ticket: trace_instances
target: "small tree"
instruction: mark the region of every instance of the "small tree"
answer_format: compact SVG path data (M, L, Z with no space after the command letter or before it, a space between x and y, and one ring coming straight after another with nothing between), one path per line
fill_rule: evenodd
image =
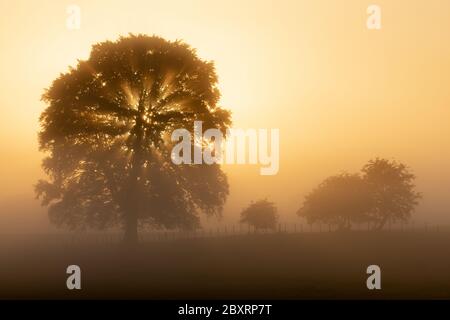
M265 199L266 200L260 200L256 202L253 202L246 208L241 212L241 223L246 223L252 226L257 230L264 229L275 229L277 222L278 218L277 214L277 210L274 203L269 201Z
M369 187L373 199L369 217L376 223L375 229L382 229L388 221L405 221L409 219L422 194L415 191L415 187L414 183L415 177L406 165L397 162L384 159L377 158L370 161L363 167L362 171L364 175L363 178Z
M345 173L332 176L323 181L319 186L306 196L302 207L298 210L297 214L306 218L308 223L320 222L335 225L340 229L351 229L351 222L362 222L367 220L367 214L371 205L371 197L367 186L364 180L357 174L350 174Z

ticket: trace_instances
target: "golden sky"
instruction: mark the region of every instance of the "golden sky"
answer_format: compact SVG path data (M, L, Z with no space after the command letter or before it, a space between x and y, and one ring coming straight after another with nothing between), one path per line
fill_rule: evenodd
M226 166L231 186L231 193L225 212L225 221L235 221L239 209L251 201L266 196L277 202L282 220L293 219L305 193L326 177L344 170L357 171L368 160L376 156L397 159L410 165L418 177L419 190L424 192L423 203L416 216L417 221L450 221L450 200L447 195L450 189L450 1L446 0L365 0L265 1L260 0L222 1L209 0L167 1L56 0L0 2L0 178L0 231L9 222L18 226L25 220L28 226L46 225L47 216L33 199L33 185L42 174L40 168L41 155L37 149L38 116L45 107L39 97L56 77L79 59L87 59L92 44L130 33L156 34L171 40L182 39L197 49L200 57L215 61L222 94L221 104L233 111L234 128L280 128L280 170L277 176L258 176L259 166ZM373 3L379 4L382 14L382 30L366 29L367 7ZM76 3L81 9L81 29L68 31L66 7Z

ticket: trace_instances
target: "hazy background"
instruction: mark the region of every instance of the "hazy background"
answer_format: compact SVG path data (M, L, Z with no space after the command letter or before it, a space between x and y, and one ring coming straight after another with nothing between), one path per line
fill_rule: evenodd
M46 106L40 101L40 96L56 77L79 59L87 59L92 44L130 33L156 34L171 40L182 39L197 49L200 57L215 61L222 95L221 104L233 111L234 128L280 128L280 170L277 176L259 176L259 166L226 166L231 192L224 213L223 223L236 223L240 209L252 200L267 196L278 204L281 222L300 221L295 214L305 194L326 177L344 170L357 171L369 159L377 156L396 159L409 164L418 177L418 190L423 192L424 199L413 218L418 223L450 223L450 187L450 0L417 0L375 1L382 9L382 29L378 31L366 29L366 9L373 1L354 0L276 1L154 1L150 0L140 1L0 1L0 233L44 232L51 231L45 211L34 198L33 185L43 175L39 165L43 156L37 146L38 116ZM81 6L81 30L66 29L66 8L70 3Z

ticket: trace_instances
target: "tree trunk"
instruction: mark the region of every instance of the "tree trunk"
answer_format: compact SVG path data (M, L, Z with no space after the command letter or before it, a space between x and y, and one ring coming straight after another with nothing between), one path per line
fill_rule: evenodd
M138 217L140 208L139 204L142 200L140 196L139 178L142 165L143 142L144 138L142 117L138 116L136 119L135 130L134 152L131 160L132 164L129 180L129 193L127 209L125 211L125 219L124 242L127 244L135 245L138 241ZM145 110L144 104L146 96L144 88L141 92L139 101L138 110L141 116Z
M375 230L379 231L383 229L383 228L387 222L388 221L388 217L389 216L385 215L378 225L375 228Z
M127 203L125 208L124 225L124 243L133 245L138 243L138 218L140 206L139 204L141 200L139 194L140 190L137 179L138 177L139 162L137 161L135 156L130 178L128 189L128 196Z

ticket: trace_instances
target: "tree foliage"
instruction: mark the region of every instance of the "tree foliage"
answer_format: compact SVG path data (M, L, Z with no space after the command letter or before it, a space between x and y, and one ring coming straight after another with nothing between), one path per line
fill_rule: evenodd
M305 218L310 223L320 222L335 225L341 229L350 228L353 223L371 222L375 229L382 229L387 221L405 221L409 219L421 196L415 189L414 181L415 177L410 171L406 165L389 160L377 158L368 162L362 169L362 174L349 174L345 173L327 178L313 191L306 195L302 207L298 210L297 214Z
M341 229L349 229L352 223L366 221L371 202L371 197L366 182L357 174L352 174L345 173L332 176L323 181L319 186L306 196L302 208L300 208L297 214L305 217L308 223L314 223L319 222L338 226Z
M258 200L260 201L253 202L246 208L241 212L241 223L246 223L251 226L258 230L261 229L275 229L278 217L277 214L277 210L274 203L267 200Z
M415 191L415 183L414 185L415 176L406 165L397 162L384 159L377 158L368 162L363 168L364 179L369 187L373 199L370 214L371 220L375 222L377 230L383 228L387 221L407 221L410 217L420 198L421 194Z
M43 204L49 206L49 217L54 224L74 228L104 228L120 224L125 228L126 238L135 242L137 235L137 222L170 228L178 227L191 228L198 226L200 212L219 215L229 191L226 177L218 165L174 165L170 160L170 153L173 143L170 139L171 132L177 128L185 128L192 132L194 120L203 121L203 129L218 128L224 133L231 123L230 113L217 105L220 95L217 86L217 77L213 63L201 60L190 46L180 41L171 42L155 36L131 35L113 42L107 41L94 45L88 60L79 62L76 67L59 76L46 91L42 98L48 106L40 117L41 129L39 135L40 149L48 154L42 165L48 176L48 180L40 180L36 186L36 191Z

